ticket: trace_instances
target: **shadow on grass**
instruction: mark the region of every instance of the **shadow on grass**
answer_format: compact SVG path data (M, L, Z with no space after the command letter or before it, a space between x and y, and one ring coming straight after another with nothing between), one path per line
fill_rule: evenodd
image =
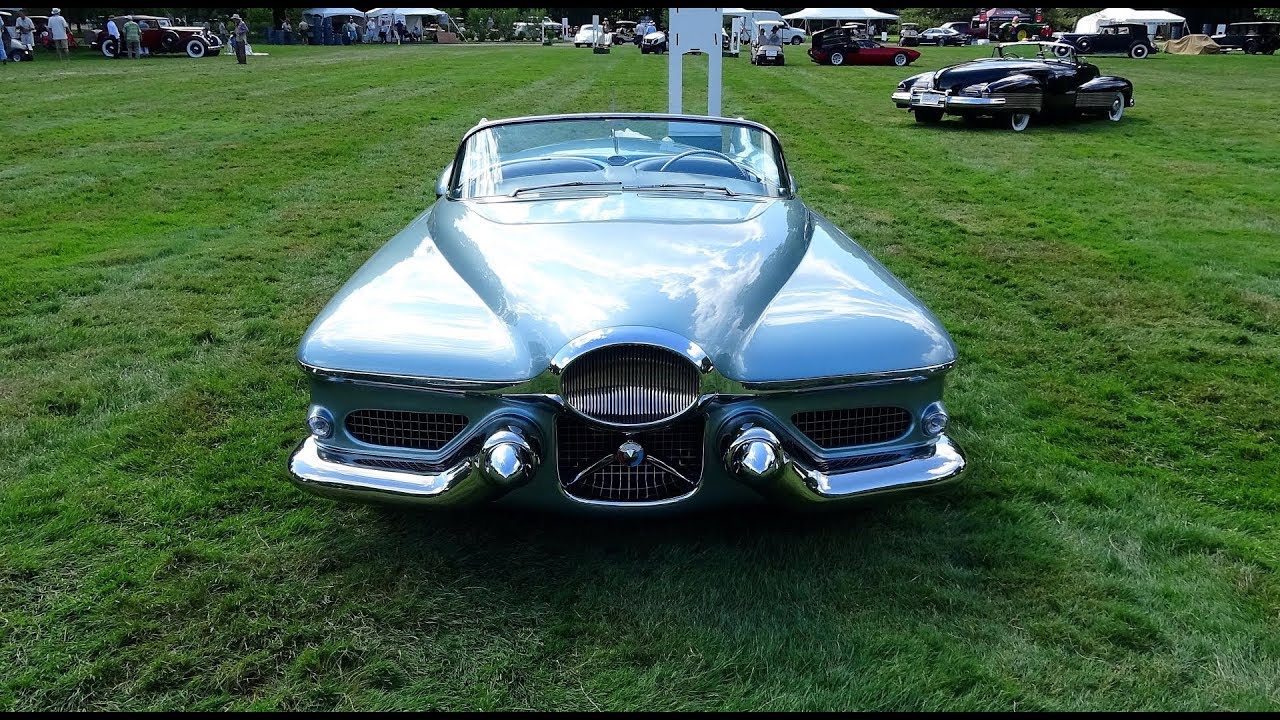
M718 644L758 641L771 634L818 654L834 652L833 628L891 623L935 629L946 625L960 635L1005 613L1023 611L1044 593L1062 589L1066 553L1036 514L1010 506L1011 499L954 485L934 491L886 499L831 512L797 514L765 506L656 518L584 518L510 511L457 514L382 509L370 511L365 522L349 526L331 525L322 546L329 557L321 572L361 578L350 590L367 595L350 600L377 605L385 587L452 585L484 590L467 596L499 615L513 605L592 618L610 627L658 627L676 639L687 633Z
M992 117L980 117L967 121L957 116L947 116L943 121L935 123L912 123L918 130L924 132L959 132L992 133L995 138L1001 135L1014 136L1034 134L1038 131L1082 133L1108 132L1125 125L1148 126L1151 122L1150 118L1126 115L1120 121L1114 122L1102 116L1088 116L1077 118L1066 116L1033 117L1030 127L1021 133L1015 133L1009 130L1003 119Z

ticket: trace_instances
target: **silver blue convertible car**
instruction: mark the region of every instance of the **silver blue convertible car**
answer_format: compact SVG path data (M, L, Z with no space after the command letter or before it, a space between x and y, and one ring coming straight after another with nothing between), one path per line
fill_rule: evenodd
M865 250L801 201L774 132L751 121L653 114L590 114L483 121L468 132L437 186L438 200L375 254L316 318L302 340L297 359L310 377L309 435L288 460L291 476L300 487L331 497L453 507L490 502L632 512L758 501L814 506L943 483L960 475L966 460L947 434L948 416L942 402L945 375L956 360L955 346L935 316Z

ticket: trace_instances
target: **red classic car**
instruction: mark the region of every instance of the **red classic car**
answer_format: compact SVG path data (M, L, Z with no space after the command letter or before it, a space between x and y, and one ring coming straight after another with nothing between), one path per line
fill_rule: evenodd
M219 55L223 44L216 34L208 33L201 27L186 27L174 26L168 18L134 14L133 19L141 25L145 22L146 26L141 33L140 46L151 54L168 53L183 53L193 58ZM123 54L125 50L104 29L99 32L91 47L109 58ZM123 36L123 27L128 21L128 16L112 18Z
M820 64L843 65L880 65L905 66L918 59L922 53L914 49L895 46L886 46L868 38L859 36L855 30L847 28L831 28L815 32L812 37L812 43L808 53L813 61Z

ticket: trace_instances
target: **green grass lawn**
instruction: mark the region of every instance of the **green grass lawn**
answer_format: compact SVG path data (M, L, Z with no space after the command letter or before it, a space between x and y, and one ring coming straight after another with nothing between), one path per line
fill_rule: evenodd
M482 117L599 110L665 111L666 60L621 47L605 57L565 47L278 48L240 68L230 58L50 61L0 67L11 97L1 106L0 449L0 709L177 708L1275 709L1280 706L1280 421L1280 59L1262 56L1099 58L1101 68L1134 80L1137 103L1122 121L1033 126L1027 133L916 124L887 98L903 76L983 54L982 49L926 49L917 69L815 67L797 50L782 69L726 59L724 113L766 122L780 134L805 198L880 258L941 316L962 352L947 398L973 471L952 489L813 518L744 511L652 521L594 523L557 516L480 513L451 517L338 504L302 494L286 481L283 461L302 435L308 393L292 354L309 320L374 250L434 199L434 181L464 131ZM689 85L706 78L689 58Z

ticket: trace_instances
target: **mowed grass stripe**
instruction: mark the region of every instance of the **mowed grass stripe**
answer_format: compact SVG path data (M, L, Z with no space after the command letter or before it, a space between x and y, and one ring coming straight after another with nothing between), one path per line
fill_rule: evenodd
M666 58L560 47L273 48L243 69L227 58L12 65L31 98L0 109L18 158L0 169L11 217L0 240L0 443L8 455L0 477L0 706L11 708L529 708L1272 709L1280 702L1276 423L1272 407L1279 360L1280 252L1271 241L1280 207L1277 77L1254 56L1099 59L1102 69L1134 79L1139 103L1122 122L1035 126L1025 134L917 125L886 98L901 77L981 54L981 49L929 49L914 68L816 68L796 48L781 69L725 60L725 113L768 122L782 137L806 199L873 251L942 317L963 351L947 399L974 470L963 486L818 519L747 513L656 521L588 523L558 517L403 514L303 497L284 482L282 462L300 435L307 391L291 355L309 319L358 265L427 204L460 135L481 117L598 110L666 110ZM685 101L694 110L706 60L688 60Z

